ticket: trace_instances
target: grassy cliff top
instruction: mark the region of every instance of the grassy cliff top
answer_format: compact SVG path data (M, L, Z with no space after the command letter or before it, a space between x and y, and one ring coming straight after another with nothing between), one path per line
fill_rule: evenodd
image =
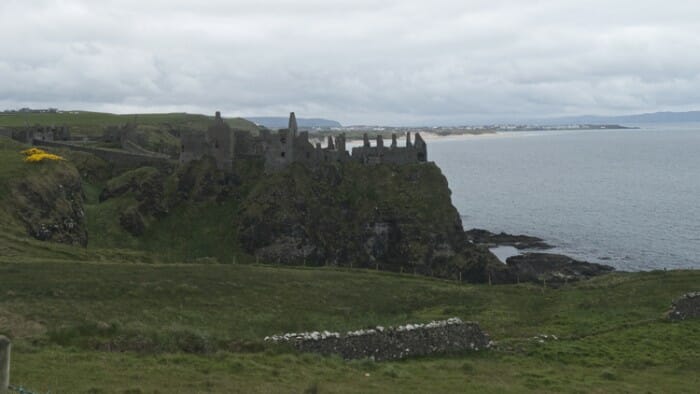
M180 113L128 114L117 114L82 111L66 111L59 113L0 113L0 127L15 127L39 124L44 125L66 125L71 127L71 133L83 135L101 135L103 126L123 124L130 122L142 125L185 127L197 130L205 130L211 122L212 116L196 114ZM256 133L258 128L255 124L242 118L229 118L224 120L233 128L247 130Z

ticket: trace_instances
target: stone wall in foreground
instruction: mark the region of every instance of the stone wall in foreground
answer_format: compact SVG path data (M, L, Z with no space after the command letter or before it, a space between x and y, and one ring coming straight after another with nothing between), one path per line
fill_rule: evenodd
M669 314L669 318L672 320L683 320L695 318L700 318L700 292L694 292L683 295L672 303L672 308Z
M354 331L344 334L329 332L294 333L274 336L265 338L269 342L290 344L299 351L317 353L325 355L338 355L345 359L357 359L370 358L378 361L403 359L407 357L460 352L468 350L476 351L489 348L491 343L487 334L482 331L477 323L463 321L457 318L453 318L443 321L435 321L425 324L409 324L404 326L385 328L380 326L373 329Z

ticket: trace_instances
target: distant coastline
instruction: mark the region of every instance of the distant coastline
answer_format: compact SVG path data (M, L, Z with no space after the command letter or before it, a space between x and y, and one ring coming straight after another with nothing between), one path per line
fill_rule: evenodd
M413 133L420 133L425 139L439 139L451 137L488 135L506 132L556 131L561 130L612 130L639 129L639 127L632 127L615 124L596 125L592 124L577 124L575 125L507 125L440 127L395 127L373 126L352 126L329 129L315 129L310 132L310 138L319 142L330 136L336 136L340 134L345 134L347 141L354 141L362 140L366 134L370 139L375 139L380 136L387 140L391 140L393 133L400 137L408 132Z

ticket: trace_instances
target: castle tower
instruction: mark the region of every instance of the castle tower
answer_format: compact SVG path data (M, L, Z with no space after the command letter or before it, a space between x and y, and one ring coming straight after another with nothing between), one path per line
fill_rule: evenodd
M288 127L290 134L291 135L289 136L296 137L298 129L296 117L294 112L290 112Z
M392 139L391 148L397 148L397 135L394 133L392 133Z
M346 150L346 141L344 133L337 136L335 142L336 140L336 149L341 152L345 152Z
M370 147L370 145L369 138L367 133L364 133L363 138L363 146L366 147Z
M333 150L335 150L335 146L334 144L333 137L329 135L327 138L327 148Z
M427 160L427 145L418 132L415 135L415 146L417 153L417 160L420 162L426 162Z
M234 158L235 146L235 141L234 134L229 125L225 123L219 111L216 111L214 121L207 129L206 138L209 149L209 154L215 158L219 169L226 170L231 170Z
M410 147L412 146L411 139L411 134L412 133L408 132L406 134L406 147Z
M380 135L377 135L376 141L377 147L377 148L381 148L380 149L384 147L383 137L380 133Z

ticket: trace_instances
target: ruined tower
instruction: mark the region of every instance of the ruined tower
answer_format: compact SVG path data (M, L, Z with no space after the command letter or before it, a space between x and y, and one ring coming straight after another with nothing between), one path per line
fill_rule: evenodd
M264 162L266 172L280 171L293 163L298 163L308 166L315 166L324 163L341 163L353 161L368 165L385 164L401 165L427 161L427 149L426 144L419 134L415 132L415 140L411 142L411 132L406 133L406 145L399 147L397 135L393 133L390 145L381 134L373 138L377 143L373 146L367 133L363 135L362 145L353 147L350 154L346 149L346 138L344 134L336 136L326 136L327 146L323 148L319 142L314 146L309 139L309 131L299 131L296 117L294 112L289 113L288 128L279 130L275 134L266 129L260 130L260 135L254 136L243 130L232 130L217 111L214 120L205 133L197 132L182 134L181 141L180 163L185 163L207 156L215 158L218 167L225 171L231 171L235 160L262 158Z
M208 127L207 134L207 138L211 154L216 160L218 168L224 170L230 170L233 164L235 148L235 141L234 134L229 125L225 123L218 110L215 114L214 122Z
M213 123L208 126L206 133L196 132L185 133L181 137L180 163L186 163L193 160L201 159L204 156L212 156L216 161L217 167L222 170L228 171L232 169L235 153L235 143L236 139L234 133L228 124L225 122L217 110Z
M297 121L294 112L290 112L289 120L288 124L288 128L292 136L296 137L298 130Z

